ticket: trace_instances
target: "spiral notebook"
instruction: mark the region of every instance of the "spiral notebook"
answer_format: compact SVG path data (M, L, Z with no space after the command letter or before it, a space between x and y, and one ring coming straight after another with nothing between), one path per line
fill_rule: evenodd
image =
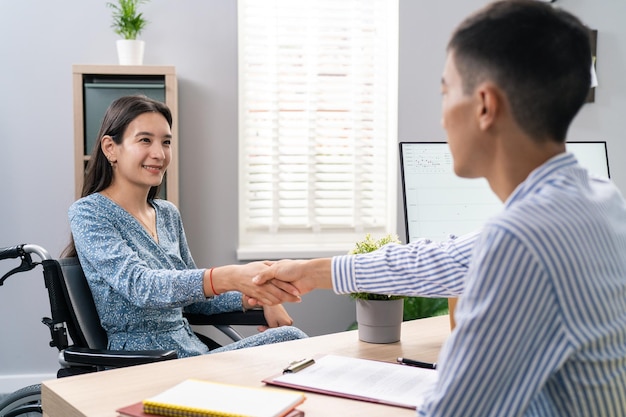
M305 395L300 392L273 389L248 387L226 384L194 379L188 379L159 394L142 401L141 413L171 417L283 417L303 414L294 409L305 400ZM134 416L133 412L138 411L136 404L117 410L120 415Z
M116 411L120 417L156 417L156 415L152 414L145 413L143 410L143 403L142 401L120 408ZM304 417L305 415L304 411L297 409L292 409L283 417Z

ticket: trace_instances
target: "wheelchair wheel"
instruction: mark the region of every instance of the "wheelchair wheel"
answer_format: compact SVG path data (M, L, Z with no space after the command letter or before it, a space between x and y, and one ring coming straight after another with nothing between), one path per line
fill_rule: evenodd
M22 388L8 395L4 400L0 401L0 417L11 417L25 415L28 413L33 413L33 415L42 415L41 400L41 384L36 384Z

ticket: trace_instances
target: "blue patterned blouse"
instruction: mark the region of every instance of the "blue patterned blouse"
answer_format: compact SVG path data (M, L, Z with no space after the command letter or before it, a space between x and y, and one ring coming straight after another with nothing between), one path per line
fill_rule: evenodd
M241 293L229 292L207 299L203 292L203 279L204 269L197 269L190 253L179 211L172 203L164 200L151 201L156 213L156 225L159 243L155 241L136 219L121 207L101 194L95 193L77 201L69 208L69 220L78 256L90 286L102 325L108 334L109 348L129 350L154 349L175 349L180 357L209 353L208 349L194 334L186 320L182 317L183 307L185 311L209 314L241 310ZM233 349L306 337L299 329L287 326L268 330L211 352Z

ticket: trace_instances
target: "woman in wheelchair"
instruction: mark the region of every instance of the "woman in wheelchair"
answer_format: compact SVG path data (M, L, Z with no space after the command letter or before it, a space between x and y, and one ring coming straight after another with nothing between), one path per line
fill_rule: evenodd
M81 198L70 207L68 215L73 239L64 254L68 256L78 256L93 295L101 322L108 335L109 348L122 350L175 349L180 357L190 356L302 338L307 335L291 325L293 321L279 301L278 289L272 285L258 287L250 279L267 266L263 262L207 268L197 268L189 250L179 210L171 203L158 198L159 189L171 159L172 123L171 113L165 104L142 96L127 96L114 101L106 111L95 146L88 164ZM259 333L211 351L193 332L182 312L210 314L249 309L248 296L262 301L268 327L261 328ZM300 297L293 295L289 301L298 301Z

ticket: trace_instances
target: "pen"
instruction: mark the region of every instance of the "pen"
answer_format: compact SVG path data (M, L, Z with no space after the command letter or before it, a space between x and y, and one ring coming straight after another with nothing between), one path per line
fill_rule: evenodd
M428 369L434 369L438 368L436 363L431 363L419 361L401 357L397 357L397 362L403 364L411 366L423 368Z

